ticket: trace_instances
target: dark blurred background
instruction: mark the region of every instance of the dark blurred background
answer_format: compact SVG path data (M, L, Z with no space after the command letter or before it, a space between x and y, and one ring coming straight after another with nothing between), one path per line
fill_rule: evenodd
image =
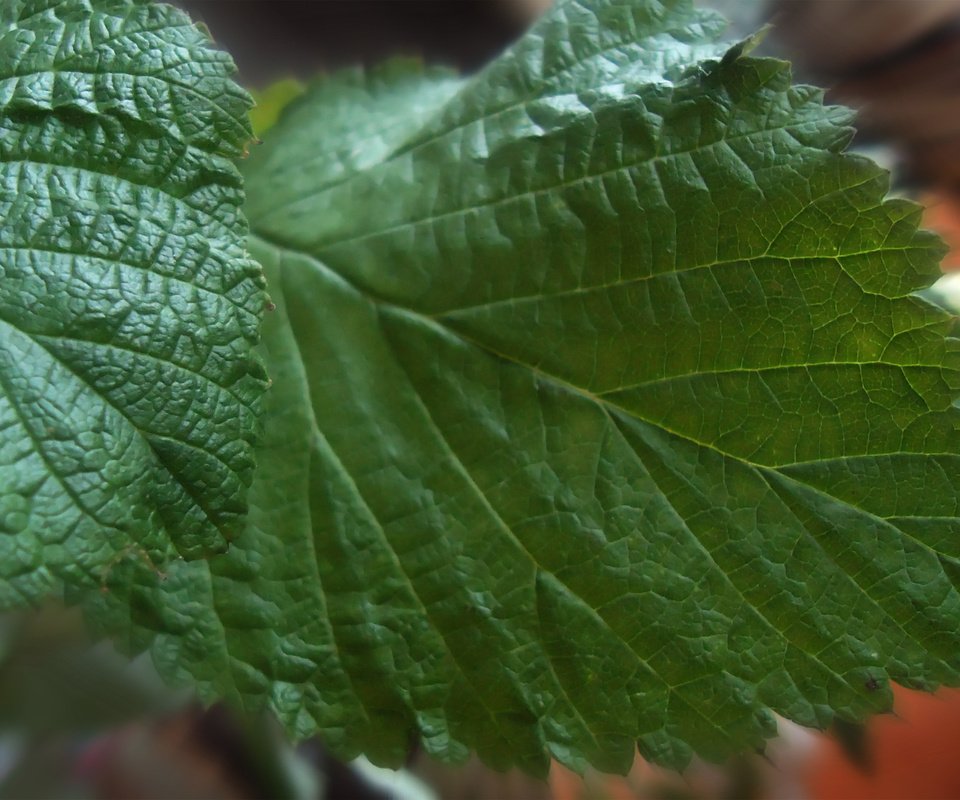
M419 56L429 63L439 63L470 72L480 67L522 33L546 2L515 0L178 0L177 4L189 11L193 18L207 23L217 43L235 56L243 83L259 88L278 78L290 76L305 78L324 70L360 63L376 63L394 55Z

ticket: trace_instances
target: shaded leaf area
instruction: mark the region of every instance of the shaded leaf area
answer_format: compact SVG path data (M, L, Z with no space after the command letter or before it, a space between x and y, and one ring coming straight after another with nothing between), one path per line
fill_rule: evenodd
M136 556L159 571L171 557L195 557L220 550L241 524L252 470L256 407L264 385L263 368L252 354L265 301L261 268L246 254L242 180L230 158L242 153L250 136L247 94L231 82L232 64L182 13L170 7L123 0L13 0L0 10L0 455L0 604L34 600L62 579L98 586L119 559Z
M682 3L560 3L525 39L484 72L462 83L401 68L332 77L292 104L246 170L254 252L264 263L278 311L267 321L263 349L274 378L249 525L227 555L173 567L165 584L136 561L123 564L109 593L87 598L94 617L133 649L150 648L164 673L247 707L269 703L297 736L319 733L337 751L397 764L416 735L431 755L457 761L474 749L489 764L544 773L549 755L576 769L628 770L635 752L672 767L761 745L775 730L773 712L819 728L890 707L889 678L917 688L958 679L957 350L950 316L912 294L935 276L942 245L918 230L915 206L884 198L887 176L868 160L845 154L849 113L822 105L819 91L791 84L787 65L716 45L717 20Z

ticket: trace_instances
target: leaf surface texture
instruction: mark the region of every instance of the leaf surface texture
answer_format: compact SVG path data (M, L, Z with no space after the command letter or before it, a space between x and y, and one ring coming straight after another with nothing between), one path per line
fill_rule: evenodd
M252 476L256 405L264 387L263 369L253 352L265 300L261 268L247 254L241 177L231 158L241 155L250 136L247 95L229 79L234 67L182 13L170 7L122 0L5 0L0 11L0 478L0 600L5 605L34 600L63 580L98 586L122 558L138 557L159 573L166 561L218 552L242 525L246 491Z
M342 756L363 751L382 762L400 762L415 734L432 755L457 760L473 749L492 765L544 772L550 755L577 769L627 770L635 749L661 763L682 767L694 752L713 760L761 743L776 729L772 712L822 728L836 715L853 720L889 706L888 678L916 687L956 681L958 664L957 351L951 317L913 294L935 276L942 245L918 230L915 206L885 197L888 178L877 166L845 150L849 112L824 106L819 91L791 84L788 67L714 42L723 24L681 2L559 2L525 38L481 74L463 81L396 63L369 74L345 73L318 82L289 107L245 169L254 252L265 266L277 310L266 323L264 351L274 377L250 523L227 555L175 566L164 583L135 560L125 562L115 590L89 599L95 617L134 649L149 647L166 674L199 681L205 693L255 707L268 702L297 735L321 734Z

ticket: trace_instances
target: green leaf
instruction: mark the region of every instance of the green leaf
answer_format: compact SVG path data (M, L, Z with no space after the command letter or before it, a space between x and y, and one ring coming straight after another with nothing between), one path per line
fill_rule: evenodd
M256 136L261 136L276 124L281 112L295 99L305 92L305 87L297 78L285 78L262 90L251 92L256 106L250 111L250 117L253 130Z
M252 477L256 405L264 386L263 369L252 353L265 300L261 268L246 254L242 180L230 158L242 153L251 134L246 115L250 97L229 79L234 67L182 13L168 6L116 0L6 0L0 14L0 514L0 605L33 600L62 579L97 586L124 557L141 558L158 571L173 557L191 558L218 550L242 524L245 491Z
M917 207L884 197L888 177L871 162L847 153L849 112L823 106L820 91L791 84L787 65L714 44L718 21L681 3L567 0L489 69L462 83L395 65L364 79L352 72L316 86L289 108L246 169L253 247L266 268L277 310L265 324L265 355L274 378L249 525L229 553L202 563L174 564L165 583L134 560L115 570L109 593L87 597L90 615L131 649L150 648L165 674L249 708L269 703L297 736L319 733L342 756L364 751L380 762L400 762L413 735L435 756L457 760L473 749L492 765L544 772L548 754L573 767L626 771L635 751L672 767L761 745L775 730L773 712L819 728L890 707L889 678L919 688L957 680L960 666L957 425L958 345L950 316L912 294L934 278L942 244L917 230Z

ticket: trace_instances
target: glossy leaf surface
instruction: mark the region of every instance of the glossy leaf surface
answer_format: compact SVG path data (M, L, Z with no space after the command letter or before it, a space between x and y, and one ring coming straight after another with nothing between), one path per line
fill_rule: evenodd
M245 170L255 254L265 265L277 311L266 323L265 356L274 378L250 524L227 555L173 567L165 583L134 560L116 570L111 592L88 599L93 615L134 649L149 647L165 672L248 707L268 702L297 735L319 733L342 755L364 751L381 761L399 762L415 734L433 755L457 760L474 748L489 763L543 772L549 754L576 768L626 770L635 750L674 767L760 745L774 730L773 712L815 727L889 707L888 678L919 687L958 679L957 352L950 316L912 294L933 280L942 246L918 230L915 206L884 198L888 179L873 163L846 153L849 113L822 105L819 91L792 85L787 65L711 43L723 25L683 3L561 2L525 39L478 76L462 82L397 64L366 76L350 72L320 82L289 107Z
M98 586L119 559L136 556L160 570L171 557L191 558L221 550L243 522L245 492L252 476L256 405L264 384L262 367L252 353L265 300L261 270L246 252L242 181L231 159L242 153L250 135L247 94L229 80L234 67L182 13L169 7L122 0L5 0L0 11L0 600L5 605L36 599L61 579Z

